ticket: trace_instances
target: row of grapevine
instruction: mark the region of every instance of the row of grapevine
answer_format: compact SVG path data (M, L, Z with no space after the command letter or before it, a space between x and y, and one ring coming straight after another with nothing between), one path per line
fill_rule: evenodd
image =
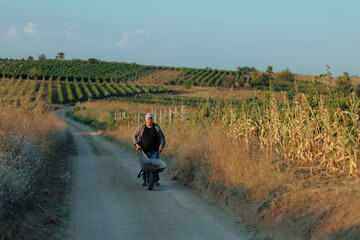
M102 95L102 96L106 97L110 96L110 94L107 90L100 82L97 78L95 84L95 85L100 91Z
M51 76L48 81L47 97L48 104L49 103L51 104L52 103L53 91L53 79Z
M112 95L117 95L117 92L107 81L103 81L103 84L106 90L108 90L108 92Z
M40 84L39 90L37 91L35 95L36 95L36 101L38 101L42 99L44 94L45 94L46 90L45 92L45 80L42 80Z
M74 100L74 98L71 88L68 78L67 77L65 81L65 85L67 96L67 101L69 102L73 102Z
M110 84L110 86L115 89L116 89L116 90L119 94L124 96L124 95L128 94L127 93L124 88L121 87L113 81L111 79Z
M90 79L88 81L90 88L93 93L95 97L95 98L99 98L101 96L99 91Z
M60 78L57 78L57 89L58 103L62 103L64 102L64 98L62 89L61 82Z
M87 99L89 99L93 97L93 95L86 84L83 78L82 77L80 84L85 93Z
M78 100L82 100L83 99L83 95L81 91L80 87L75 79L74 82L73 82L75 90L77 97Z

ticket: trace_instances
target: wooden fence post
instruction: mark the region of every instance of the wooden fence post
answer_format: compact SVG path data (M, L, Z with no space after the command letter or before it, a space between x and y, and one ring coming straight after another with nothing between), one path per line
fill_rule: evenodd
M185 120L184 119L184 105L181 105L181 121Z
M161 121L159 121L161 125L162 121L162 110L160 110L160 114L159 119Z
M169 109L169 119L170 125L172 122L172 112L170 107Z

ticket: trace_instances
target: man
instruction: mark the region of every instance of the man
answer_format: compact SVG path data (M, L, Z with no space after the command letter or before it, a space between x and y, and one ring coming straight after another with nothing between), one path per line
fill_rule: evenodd
M133 137L133 141L137 151L141 148L147 156L147 157L152 158L159 159L159 153L162 152L165 146L165 137L159 125L153 123L153 117L152 113L147 113L145 117L145 123L140 125L136 130ZM146 186L146 174L143 174L143 186ZM156 185L159 185L158 181L160 176L157 176Z

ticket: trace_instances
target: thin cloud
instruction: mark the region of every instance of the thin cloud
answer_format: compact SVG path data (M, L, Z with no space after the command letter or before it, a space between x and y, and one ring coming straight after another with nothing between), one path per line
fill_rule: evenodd
M11 27L11 29L6 32L6 38L13 39L19 39L20 37L17 32L17 29L15 27Z
M35 28L34 30L35 23L31 22L28 22L24 28L23 32L25 33L34 34L36 33Z
M175 48L174 44L168 43L166 45L167 47L172 49Z
M73 30L80 28L80 24L76 24L64 23L64 24L68 29Z
M95 47L95 42L92 40L88 40L87 39L86 44L91 47Z
M142 29L138 29L140 30L137 30L133 33L136 34L141 34L139 35L144 34L149 34L150 32L150 30Z
M128 30L124 32L121 40L115 44L121 47L124 47L128 45L129 38L131 34L132 33Z
M135 42L140 44L143 43L143 39L139 39L139 36L142 35L146 35L150 34L150 30L142 29L138 29L140 30L132 31L128 30L123 33L121 40L115 43L117 46L121 47L125 47L129 45L129 40L131 39L132 41L130 42Z
M75 38L78 37L78 34L67 30L60 30L59 33L64 36L71 38Z

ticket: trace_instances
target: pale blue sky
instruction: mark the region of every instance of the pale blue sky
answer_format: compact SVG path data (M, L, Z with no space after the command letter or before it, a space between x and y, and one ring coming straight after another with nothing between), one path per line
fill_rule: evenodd
M111 0L94 1L86 0L0 0L0 57L17 58L26 58L30 55L37 59L38 55L43 53L49 58L54 58L58 52L63 51L66 59L86 59L92 57L102 60L124 62L135 62L140 64L188 67L206 67L235 70L237 66L253 66L260 70L266 70L268 65L272 65L275 72L289 67L293 72L305 74L317 74L325 72L325 64L329 65L335 76L347 71L352 75L360 75L360 1L352 0L265 0L239 1L185 0L180 1L162 0L135 0L131 1Z

